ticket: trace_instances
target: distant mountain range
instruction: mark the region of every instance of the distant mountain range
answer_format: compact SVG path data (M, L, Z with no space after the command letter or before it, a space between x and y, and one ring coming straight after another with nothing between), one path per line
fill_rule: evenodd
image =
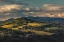
M29 19L36 21L44 21L51 22L55 22L64 23L64 18L55 18L51 17L53 18L49 17L26 17Z
M64 18L58 18L46 17L22 17L20 18L25 18L36 21L42 21L51 22L55 22L64 23ZM5 21L7 21L7 22L15 19L12 18Z

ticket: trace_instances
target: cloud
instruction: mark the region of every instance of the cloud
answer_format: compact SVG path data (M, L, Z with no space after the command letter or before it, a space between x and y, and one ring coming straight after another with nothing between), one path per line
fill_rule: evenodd
M64 10L64 6L62 6L51 4L45 4L43 5L46 10Z
M33 8L33 11L31 8L23 6L23 5L14 4L10 4L8 5L4 5L0 6L0 20L7 20L7 19L12 18L16 18L20 17L31 16L31 14L33 14L32 16L34 16L34 11L35 12L39 11ZM5 19L4 19L4 18L5 18Z
M30 9L34 11L32 12L28 12L27 14L32 15L30 16L42 17L53 17L64 18L64 6L57 5L51 4L44 4L43 6L45 7L41 8L37 8L39 7L33 8ZM33 14L31 14L31 13L32 13ZM25 13L25 14L26 14L26 13Z
M10 5L6 5L0 6L0 20L4 21L5 20L10 19L8 18L13 18L26 17L32 16L35 17L55 17L64 18L64 6L57 5L51 4L46 4L42 5L45 7L41 8L35 7L36 8L31 7L33 8L27 7L23 6L25 5L13 4L8 4Z
M14 4L10 5L6 5L0 6L0 12L12 12L21 10L22 5L19 5Z
M10 4L8 5L4 5L0 6L0 13L11 13L24 12L37 12L41 11L40 8L36 8L38 7L34 8L26 7L23 5L14 4Z
M22 12L21 11L23 8L22 9L23 5L20 5L13 4L9 5L6 5L0 6L0 20L3 20L1 21L6 20L10 18L14 18L21 17Z
M41 10L38 8L33 8L25 7L24 5L12 4L8 4L10 5L6 5L0 6L0 13L11 13L24 12L39 12Z
M43 8L39 9L41 8L35 8L37 10L38 9L38 12L34 12L34 15L40 17L55 17L64 18L64 6L57 5L51 4L45 4L44 3ZM39 12L39 10L40 10L40 11Z

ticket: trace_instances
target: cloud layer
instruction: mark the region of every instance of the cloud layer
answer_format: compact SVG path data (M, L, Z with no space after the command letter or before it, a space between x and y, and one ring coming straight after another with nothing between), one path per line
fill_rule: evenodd
M30 7L25 7L24 5L14 4L8 4L10 5L6 5L0 6L0 22L2 19L2 21L6 20L10 18L14 18L25 17L31 16L36 17L55 17L64 18L64 6L62 6L51 4L44 4L42 8L34 7L36 8ZM0 0L0 1L1 1L2 0ZM3 1L4 1L5 0L3 0ZM6 0L6 2L7 2L7 1Z
M46 10L55 10L59 11L60 10L64 10L64 6L62 6L51 4L45 4L43 5Z
M21 9L22 5L18 5L14 4L12 5L8 5L0 6L0 12L14 12L15 10L15 12Z

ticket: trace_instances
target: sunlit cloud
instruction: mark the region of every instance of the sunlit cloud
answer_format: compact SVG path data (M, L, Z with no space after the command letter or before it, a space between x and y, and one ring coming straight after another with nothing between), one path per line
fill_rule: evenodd
M21 10L22 5L19 5L13 4L11 5L6 5L0 6L0 12L13 12L19 10Z
M64 10L64 6L62 6L51 4L45 4L43 5L46 10Z
M44 4L42 8L37 7L33 8L34 7L30 8L32 7L27 7L23 5L15 4L10 4L8 5L4 5L0 6L0 20L4 21L5 20L12 18L27 17L31 16L34 17L55 17L64 18L64 6L57 5L51 4Z

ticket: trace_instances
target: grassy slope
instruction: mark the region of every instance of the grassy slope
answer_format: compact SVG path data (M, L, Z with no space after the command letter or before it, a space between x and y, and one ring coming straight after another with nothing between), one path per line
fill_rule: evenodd
M28 26L34 26L32 27L38 26L36 27L42 26L47 24L41 23L28 23Z
M26 30L20 30L23 32L30 32L28 31L33 32L37 33L35 34L44 35L52 35L53 33L41 31L33 30L28 29Z
M0 27L7 28L13 28L11 27L15 25L12 24L8 24L10 25L4 25Z

